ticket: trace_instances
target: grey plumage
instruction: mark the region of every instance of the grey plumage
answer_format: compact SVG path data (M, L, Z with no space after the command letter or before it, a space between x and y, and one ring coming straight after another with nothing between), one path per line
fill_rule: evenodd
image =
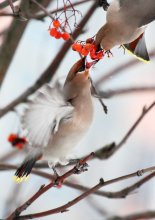
M148 53L146 47L144 37L141 41L139 37L143 34L144 34L146 28L149 23L155 20L155 1L153 0L113 0L108 9L107 12L106 20L107 20L106 24L97 32L95 42L96 40L96 45L100 45L103 49L108 50L118 45L128 45L127 48L133 53L137 56L145 60L149 60ZM131 47L130 43L133 43L138 45L136 45ZM141 42L137 41L134 41L138 39Z

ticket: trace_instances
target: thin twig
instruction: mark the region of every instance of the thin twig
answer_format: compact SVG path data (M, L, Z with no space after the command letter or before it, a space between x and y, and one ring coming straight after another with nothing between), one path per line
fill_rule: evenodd
M101 178L98 184L97 184L79 196L65 204L66 205L63 205L54 209L53 209L46 211L38 213L30 214L21 216L15 219L21 220L26 219L30 219L43 217L48 215L52 215L58 213L62 213L69 210L67 209L71 207L95 192L99 189L108 184L113 183L113 181L109 181L103 182L105 181ZM130 189L130 192L138 188L143 185L143 184L147 182L155 176L155 172L153 172L141 180L129 187L127 188ZM12 219L8 219L6 220L10 220Z
M153 102L153 103L149 105L151 106L145 107L144 106L141 114L134 123L124 136L120 141L118 144L114 144L116 143L114 142L96 151L95 154L96 158L103 159L107 159L113 155L120 147L122 147L129 138L131 135L135 130L142 120L155 105L155 102Z
M143 220L150 219L154 218L155 220L155 211L145 211L147 212L142 212L136 213L129 215L121 217L122 216L116 216L108 218L108 220Z
M52 181L52 182L45 186L46 185L41 186L39 190L29 199L22 205L15 210L6 220L11 220L18 217L21 213L25 210L37 199L43 194L47 191L53 187L57 184L63 183L65 179L74 174L79 174L79 172L83 172L87 170L86 168L85 170L85 165L87 161L91 159L94 155L92 152L91 154L90 154L81 160L80 159L79 163L70 170L61 176L60 176L55 180L57 181Z
M0 3L0 9L2 9L8 6L9 6L9 1L7 0L3 1L5 2ZM16 2L18 0L12 0L12 2Z
M54 20L54 18L51 14L51 13L48 12L44 6L35 0L31 0L31 2L32 2L38 6L45 14L53 20Z
M25 14L28 19L35 19L42 20L46 17L48 16L47 13L31 14L32 13L26 12ZM83 3L88 3L88 0L83 0L81 1L75 2L73 5L74 7L78 5L85 4ZM0 15L1 16L9 16L14 17L16 16L12 13L1 12ZM59 12L63 10L65 8L63 7L60 8L55 10L53 10L49 12L48 13L52 14L56 14L54 13ZM70 5L68 5L67 4L66 9L68 9L72 6Z
M13 14L16 14L17 13L12 1L13 0L7 0L9 5L10 5L10 7L12 10Z
M125 175L116 178L110 179L112 180L105 181L106 186L110 184L113 184L122 181L127 180L134 177L140 177L149 172L151 172L155 171L155 166L154 166L138 170L135 172ZM130 189L126 188L125 188L120 191L113 192L103 191L98 191L94 192L94 194L100 196L113 199L123 198L128 195L130 193ZM70 187L77 190L84 191L84 192L90 189L91 188L81 185L72 183L72 182L66 180L63 184L64 185L68 187ZM50 176L52 175L45 172L34 169L32 170L32 174L51 180L54 180L54 176ZM18 167L18 166L7 164L0 164L0 171L13 170L17 169ZM125 196L124 190L126 193L126 195ZM127 193L126 189L127 191L128 189L128 194Z
M113 90L101 91L98 92L98 97L102 99L102 98L107 99L115 96L124 95L135 93L140 93L151 92L155 92L155 86L141 86L139 87L134 87L118 89Z

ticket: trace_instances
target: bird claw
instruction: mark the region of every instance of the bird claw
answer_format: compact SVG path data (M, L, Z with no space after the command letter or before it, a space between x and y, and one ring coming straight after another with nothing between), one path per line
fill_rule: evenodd
M79 174L88 170L89 169L87 169L89 165L87 163L81 164L80 165L79 161L75 167L75 174Z
M113 55L111 51L109 50L108 49L105 53L107 54L108 58L114 57L113 56Z

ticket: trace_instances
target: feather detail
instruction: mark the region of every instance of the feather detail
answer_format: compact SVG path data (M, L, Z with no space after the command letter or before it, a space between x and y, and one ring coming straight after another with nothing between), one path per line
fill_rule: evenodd
M62 120L71 118L74 108L70 103L65 100L62 92L60 88L61 87L56 86L55 88L50 87L47 83L44 87L39 90L37 95L35 99L29 103L27 108L24 113L21 119L23 129L26 131L28 141L34 146L32 147L40 147L42 148L47 146L48 142L52 140L52 136L58 131L59 125L60 124Z

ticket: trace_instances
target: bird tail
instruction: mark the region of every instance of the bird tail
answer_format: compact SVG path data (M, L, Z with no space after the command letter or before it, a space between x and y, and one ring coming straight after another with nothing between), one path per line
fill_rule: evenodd
M18 183L20 183L27 180L28 177L32 170L32 169L34 166L36 162L36 161L40 159L40 155L39 157L35 157L27 158L25 160L21 165L16 171L14 176L14 180Z

